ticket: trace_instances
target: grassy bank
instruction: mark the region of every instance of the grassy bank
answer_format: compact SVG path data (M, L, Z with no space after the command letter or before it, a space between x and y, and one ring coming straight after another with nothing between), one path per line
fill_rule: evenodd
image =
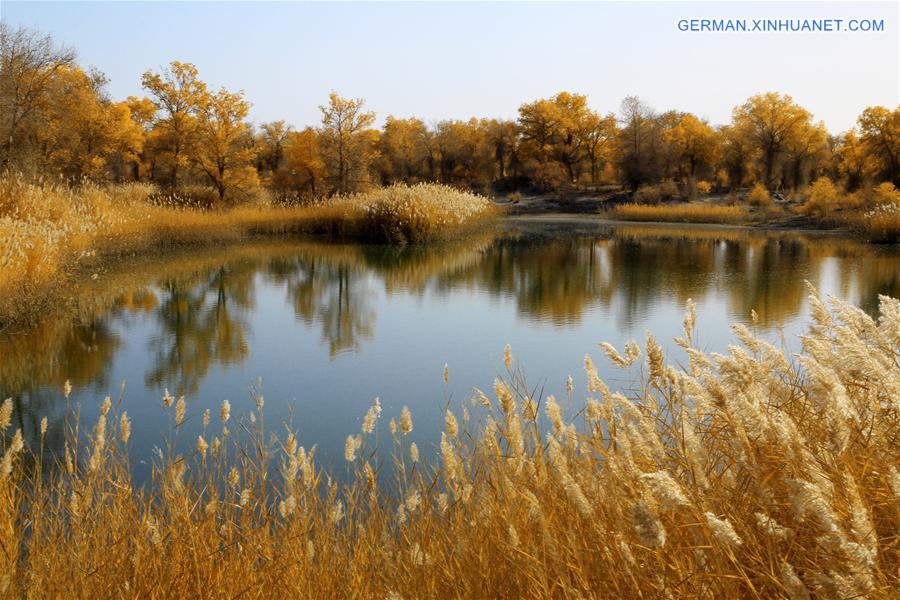
M363 194L336 198L307 206L282 207L264 203L224 210L201 210L177 205L174 198L163 197L153 186L138 183L107 187L85 186L77 188L32 185L14 178L0 179L0 324L28 320L45 309L74 278L88 276L106 261L121 255L149 253L176 245L204 245L236 241L249 237L309 234L323 234L336 239L382 242L418 243L447 238L496 214L489 199L439 185L394 186Z
M639 204L626 204L617 206L604 213L610 218L620 221L698 224L720 224L781 227L789 226L810 231L839 229L854 233L865 241L883 244L900 243L900 205L890 204L878 206L868 211L851 210L824 215L796 214L788 210L763 210L744 207L686 203L653 205Z
M877 243L900 243L900 204L885 204L876 207L864 213L853 214L843 219L851 228L868 240Z
M887 182L848 193L825 177L820 177L809 187L790 193L787 203L776 206L771 195L764 187L758 184L751 189L745 198L746 204L734 206L735 197L730 200L731 205L715 204L714 200L660 204L663 199L673 200L674 186L663 184L639 189L632 197L633 203L614 207L606 213L612 218L626 221L684 223L746 224L770 227L788 227L828 230L843 229L854 233L868 242L891 244L900 243L900 192L892 184ZM669 189L669 196L662 196L662 188Z
M315 453L290 433L275 438L263 425L264 401L256 397L256 419L239 421L226 404L193 405L188 415L184 399L163 398L163 409L171 413L174 437L188 418L205 424L190 453L159 452L152 485L136 491L129 477L131 419L106 402L100 419L80 445L72 436L60 466L41 472L42 443L24 449L21 434L8 429L0 454L1 593L19 597L253 597L269 596L410 598L431 597L637 597L808 598L891 597L898 586L900 511L900 405L900 301L883 297L879 323L850 306L836 302L830 312L813 291L811 324L800 355L792 359L739 325L733 329L740 343L722 357L694 349L696 316L690 303L680 343L690 357L684 370L666 361L653 337L618 351L604 345L607 358L631 374L645 373L631 398L610 391L586 357L586 386L571 385L566 399L532 397L509 349L505 357L507 373L489 396L476 390L470 402L446 412L445 430L433 448L417 448L406 439L415 422L408 410L387 419L377 402L346 441L347 483L339 485L316 466ZM388 427L393 441L393 465L380 464L373 453L373 430ZM0 428L10 426L11 402L0 408ZM378 481L393 476L391 491Z
M731 206L720 206L705 204L680 204L668 205L626 204L615 207L608 213L611 218L629 221L654 222L689 223L742 224L750 222L750 213L746 208Z

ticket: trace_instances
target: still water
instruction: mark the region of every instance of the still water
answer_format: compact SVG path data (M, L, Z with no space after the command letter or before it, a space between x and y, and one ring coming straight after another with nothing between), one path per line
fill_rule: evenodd
M252 411L251 386L265 397L266 429L282 431L287 422L326 465L340 465L345 437L358 431L364 413L377 395L385 409L380 435L386 436L386 419L409 405L415 422L412 437L424 452L435 453L445 405L458 407L470 399L474 385L489 392L495 377L504 373L503 348L508 342L531 387L564 398L567 375L574 376L576 391L569 414L583 398L583 356L591 353L611 387L627 391L636 387L637 373L611 369L596 344L606 340L620 347L652 330L676 363L685 356L670 340L679 334L686 300L694 298L699 314L699 345L709 351L724 351L732 340L728 324L738 321L750 324L751 308L759 314L757 329L765 337L796 351L807 313L805 280L876 315L878 294L900 295L900 252L838 237L719 229L679 229L532 219L508 221L495 231L438 247L402 248L298 242L206 249L134 261L73 289L73 303L31 331L0 334L0 398L14 398L14 423L34 446L42 417L48 417L47 449L61 451L65 418L78 409L82 424L93 425L105 395L133 417L132 458L137 481L149 477L152 450L170 433L171 412L161 408L164 389L188 399L188 420L177 436L186 452L202 429L200 414L211 407L214 419L223 398L231 401L234 418ZM74 389L67 400L62 391L67 378ZM449 384L441 377L447 363Z

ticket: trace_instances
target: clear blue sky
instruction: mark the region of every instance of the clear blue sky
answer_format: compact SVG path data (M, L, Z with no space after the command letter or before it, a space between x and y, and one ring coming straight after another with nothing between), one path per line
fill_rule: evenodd
M900 103L900 3L775 3L426 3L18 2L0 1L3 21L36 28L77 49L82 64L95 66L111 77L110 92L117 98L140 94L140 73L175 59L195 63L210 86L244 90L253 104L252 117L256 122L282 118L298 126L318 123L318 107L332 89L346 96L363 97L379 117L416 115L428 122L444 118L515 117L519 104L565 89L587 94L594 109L617 112L622 97L636 93L657 109L689 110L714 123L728 122L732 108L754 93L772 90L787 92L836 132L850 128L861 110L871 104L894 106ZM679 18L803 18L884 19L884 33L690 33L677 30Z

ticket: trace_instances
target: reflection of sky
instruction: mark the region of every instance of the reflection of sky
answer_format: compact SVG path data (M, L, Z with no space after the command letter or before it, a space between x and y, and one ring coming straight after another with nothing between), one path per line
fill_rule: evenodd
M652 331L677 365L686 362L684 353L670 340L681 335L684 306L678 273L660 271L652 289L639 300L617 289L608 302L588 298L580 316L562 321L524 312L515 293L489 291L476 280L450 287L427 284L422 292L396 291L388 295L378 273L357 271L353 290L366 298L365 309L371 311L371 333L357 338L355 348L332 355L319 319L299 320L288 298L287 286L257 272L253 277L251 309L230 308L248 322L246 359L226 367L212 360L208 373L200 379L198 392L189 396L189 421L179 439L190 448L199 432L201 412L210 407L213 425L207 439L218 433L217 409L223 398L231 401L235 418L252 409L248 388L262 378L268 431L280 431L288 415L306 447L318 444L320 459L341 461L344 438L358 430L362 417L376 395L384 405L383 435L390 416L398 416L403 405L410 406L416 427L412 437L423 449L433 453L443 422L440 416L445 399L441 376L444 363L450 366L449 398L453 407L468 399L474 385L492 395L494 378L503 372L503 345L510 344L532 386L563 399L567 375L573 375L577 390L584 391L583 355L590 354L611 387L627 390L636 387L635 373L611 369L597 344L606 340L620 348L631 338L643 343L646 330ZM76 391L75 398L83 403L82 423L92 426L103 395L118 397L120 382L127 381L124 405L135 425L132 439L138 480L150 474L147 465L138 464L168 431L168 416L161 406L162 388L145 388L145 375L152 360L151 341L163 335L155 313L121 313L111 323L122 344L111 360L103 385ZM729 269L723 258L726 245L717 244L713 258L714 270L700 272L690 287L701 292L695 296L699 318L698 346L705 350L723 352L732 341L729 326L735 320L749 323L749 314L736 314L735 288L728 285L733 277L765 276L743 264L741 274ZM813 272L778 263L795 278L814 280L823 292L860 301L857 281L840 290L843 272L856 269L856 260L827 257L802 263L813 266ZM807 314L805 300L798 311L763 330L764 336L780 346L779 327L783 328L789 348L796 352ZM612 262L609 249L600 244L593 258L602 278ZM740 260L751 262L762 259L760 252L743 252ZM576 403L584 398L576 392Z

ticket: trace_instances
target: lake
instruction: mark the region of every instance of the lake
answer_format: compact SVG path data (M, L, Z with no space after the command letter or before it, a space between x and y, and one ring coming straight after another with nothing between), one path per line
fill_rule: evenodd
M876 315L878 294L900 296L900 251L834 236L705 227L678 228L604 223L561 218L508 219L493 230L439 246L406 248L294 241L181 251L157 257L131 259L72 289L72 300L29 331L0 334L0 398L14 397L14 423L35 447L42 417L48 417L47 450L58 454L63 446L65 416L79 410L82 427L93 425L105 395L133 418L132 457L136 481L149 477L152 451L171 432L171 411L161 407L164 390L187 397L188 419L177 435L183 452L193 449L204 409L212 408L214 433L220 401L229 399L235 419L252 411L251 387L265 398L266 429L281 432L288 422L307 448L315 444L321 462L340 469L346 435L358 432L363 416L376 396L385 408L379 434L386 437L386 421L409 405L415 425L411 436L430 457L436 452L444 407L467 405L476 385L490 395L495 377L505 374L503 348L509 344L532 389L559 397L568 415L576 411L584 400L583 357L590 353L612 389L635 390L640 373L610 368L597 343L607 340L620 348L632 338L642 343L648 329L663 343L673 363L684 364L685 354L670 341L679 334L687 299L697 302L700 348L723 352L733 340L728 326L735 321L751 325L751 309L758 313L757 331L777 344L797 350L807 314L805 280ZM566 398L566 378L574 377L575 398ZM62 392L66 379L74 389L67 400ZM445 363L449 369L449 383L442 381Z

